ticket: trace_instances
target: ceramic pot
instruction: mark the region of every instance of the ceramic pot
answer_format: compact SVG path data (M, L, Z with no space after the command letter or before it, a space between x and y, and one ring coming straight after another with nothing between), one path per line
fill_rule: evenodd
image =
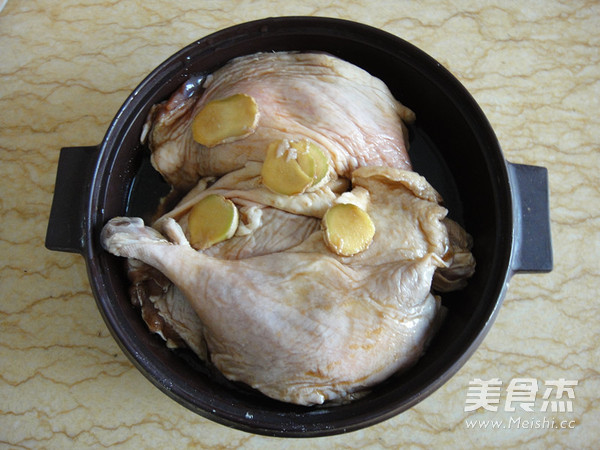
M489 122L472 97L450 72L415 46L389 33L361 24L336 19L307 17L277 17L246 23L214 33L187 46L156 68L129 96L113 120L102 142L98 146L62 148L46 242L48 249L80 253L85 258L92 290L107 326L126 355L147 378L170 397L200 415L235 428L259 434L293 437L333 435L372 425L407 410L443 385L472 355L492 325L500 307L510 279L516 272L549 271L552 267L547 175L545 168L507 163ZM423 357L413 368L376 386L369 395L348 404L304 407L274 401L250 389L231 383L187 351L169 351L162 340L149 332L138 310L131 305L123 261L103 251L99 239L102 226L113 216L149 214L167 187L148 164L148 150L139 144L142 127L152 105L164 100L191 76L210 73L235 57L262 51L290 51L326 51L361 67L383 80L398 100L415 111L417 122L410 128L411 158L415 170L425 176L444 198L452 218L462 224L474 238L473 253L477 262L476 272L465 289L442 296L449 315Z

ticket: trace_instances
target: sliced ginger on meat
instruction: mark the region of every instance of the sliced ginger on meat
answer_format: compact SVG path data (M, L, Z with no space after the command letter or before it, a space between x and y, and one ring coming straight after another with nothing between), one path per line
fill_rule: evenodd
M258 106L254 98L246 94L235 94L228 97L211 101L206 104L195 117L192 123L192 133L195 141L207 147L213 147L219 144L230 142L243 138L253 133L257 127L259 116Z
M333 206L326 212L322 220L322 228L325 242L329 249L341 256L350 256L362 252L369 246L373 239L375 232L375 227L368 213L359 207L353 204L344 204L340 203Z
M286 195L293 195L302 193L322 180L327 174L329 170L329 162L324 152L316 145L306 140L295 141L283 140L272 141L268 147L261 172L262 181L264 185L274 192Z
M302 168L305 163L305 160L312 160L314 164L314 172L312 186L317 184L329 173L329 160L323 151L315 144L306 140L299 141L294 141L290 144L298 151L297 159Z
M190 212L188 219L188 224L190 239L190 243L196 250L203 250L213 245L233 237L238 227L239 221L239 214L236 206L232 201L220 195L212 194L205 197L196 204Z
M314 175L315 166L313 158L306 158L301 165L297 159L293 148L289 146L289 141L274 141L268 146L261 172L262 182L266 187L275 192L286 195L295 195L303 192L312 184Z

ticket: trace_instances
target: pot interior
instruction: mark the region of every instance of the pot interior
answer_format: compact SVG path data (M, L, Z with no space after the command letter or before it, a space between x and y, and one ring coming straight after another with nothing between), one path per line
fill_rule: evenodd
M177 401L198 413L221 423L255 433L282 436L322 436L349 431L377 423L407 409L437 389L461 367L484 337L500 305L508 277L512 238L512 220L510 192L504 159L495 136L484 115L471 97L452 75L427 55L401 39L364 25L332 19L300 18L267 19L224 30L190 45L165 62L146 78L128 99L111 125L103 142L93 180L88 228L91 237L85 254L92 285L101 311L114 337L136 366L157 386ZM444 324L419 362L410 370L375 387L370 394L349 404L306 408L274 401L250 389L227 381L219 373L203 364L189 351L169 351L161 339L149 333L138 312L130 303L123 261L103 251L99 242L99 233L104 223L112 217L123 214L149 217L168 188L150 165L148 150L138 142L150 106L165 99L191 76L210 73L234 57L257 52L274 50L325 51L360 66L383 80L402 103L415 111L418 120L410 129L410 154L415 170L425 176L444 198L450 217L462 224L474 239L473 252L477 262L476 273L465 289L441 297L449 312Z

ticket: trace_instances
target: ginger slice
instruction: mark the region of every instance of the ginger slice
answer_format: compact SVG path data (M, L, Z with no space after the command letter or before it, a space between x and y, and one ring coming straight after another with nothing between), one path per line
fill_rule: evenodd
M285 140L281 141L273 141L268 147L261 172L262 182L266 187L275 192L286 195L294 195L304 192L313 183L315 167L314 160L310 157L304 158L302 166L294 156L297 156L296 149L290 146L290 142Z
M325 242L329 249L341 256L350 256L362 252L369 246L373 239L375 232L375 227L369 215L364 210L353 204L344 203L342 204L337 204L328 209L322 220L322 228Z
M314 172L312 186L317 184L326 176L329 171L329 160L323 151L315 144L306 140L294 141L291 144L298 152L297 160L303 169L305 164L314 164Z
M261 173L263 184L274 192L286 195L293 195L301 193L323 180L329 171L329 160L323 151L316 145L306 140L294 141L278 140L273 142L268 146L265 159Z
M235 94L228 97L208 102L204 107L195 117L192 123L192 133L195 141L207 147L213 147L219 144L230 142L243 138L253 133L257 127L259 115L258 107L254 98L246 94Z
M235 233L238 227L239 221L239 214L237 209L232 201L218 194L211 194L200 200L191 210L188 219L188 224L190 239L190 243L196 250L202 250L227 239L231 238Z

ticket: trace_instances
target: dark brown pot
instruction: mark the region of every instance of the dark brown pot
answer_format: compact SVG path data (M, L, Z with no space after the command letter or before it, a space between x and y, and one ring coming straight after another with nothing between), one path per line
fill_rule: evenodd
M249 22L220 31L187 46L160 65L132 93L114 118L100 146L64 148L61 152L46 242L48 249L81 253L85 259L96 302L114 338L138 369L167 395L198 414L231 427L260 434L296 437L332 435L369 426L394 416L418 403L446 382L473 353L490 328L502 302L509 279L515 272L552 270L547 177L546 168L506 163L495 135L484 114L463 86L435 60L402 39L365 25L335 19L308 17L282 17ZM394 95L417 113L417 123L411 129L411 157L415 169L426 177L444 197L452 216L473 235L477 271L465 289L443 297L450 313L425 355L414 368L377 386L367 397L342 406L300 407L275 401L253 391L228 382L189 353L169 351L158 337L149 333L138 311L131 305L122 261L103 251L98 238L104 222L117 215L147 215L166 187L148 164L147 150L140 146L139 137L150 106L165 99L190 76L211 72L236 56L272 50L317 50L329 52L364 68L387 83Z

